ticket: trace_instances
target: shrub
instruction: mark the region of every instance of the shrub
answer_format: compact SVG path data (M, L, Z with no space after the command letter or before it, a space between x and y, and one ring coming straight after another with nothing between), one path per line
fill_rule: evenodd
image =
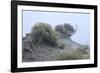
M66 36L69 37L70 37L77 31L73 28L74 27L69 24L65 23L64 25L56 25L55 30L60 33L61 33Z
M35 44L44 45L52 46L56 46L57 34L52 28L49 24L45 23L37 23L37 25L36 23L32 29L32 32L31 32L33 40L34 45Z
M84 51L84 57L85 59L89 59L90 57L90 50L89 45L85 45L83 49Z
M57 44L58 48L63 49L64 49L65 45L66 44L63 44L59 46Z
M57 56L55 56L57 60L73 60L82 59L82 54L79 50L71 49L69 50L67 50L59 53L55 55Z
M55 28L56 31L60 33L61 33L65 34L64 33L63 25L56 25Z
M83 53L81 54L87 55L85 54L89 54L90 50L89 46L87 45L80 47L77 49L79 50Z
M73 28L74 27L69 24L65 23L64 26L65 31L64 31L66 35L70 37L71 36L77 31Z
M89 50L90 49L88 44L84 46L84 50Z

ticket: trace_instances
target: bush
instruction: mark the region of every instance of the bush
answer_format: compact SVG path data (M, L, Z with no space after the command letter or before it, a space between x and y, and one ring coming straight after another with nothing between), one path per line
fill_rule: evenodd
M69 24L65 23L64 25L56 25L55 30L60 33L61 33L66 36L69 37L70 37L77 31L73 28L74 27Z
M55 28L56 31L60 33L61 33L65 34L64 33L63 25L56 25Z
M82 52L83 55L85 55L89 54L90 50L89 46L87 45L80 47L77 49L81 52Z
M84 46L84 50L89 50L90 49L88 44Z
M63 49L64 49L65 45L66 44L63 44L59 46L57 44L58 48Z
M74 49L69 49L71 50L67 50L59 53L55 55L57 56L55 56L57 60L73 60L82 59L82 55L81 51L77 49L78 50Z
M64 26L65 31L64 31L66 35L70 37L71 36L77 31L73 28L74 27L69 24L65 23Z
M44 45L52 46L56 46L57 36L57 34L52 28L49 24L43 23L37 23L37 25L36 23L32 29L32 32L31 32L33 40L34 45L35 44Z
M84 57L85 59L89 59L90 57L90 49L89 45L85 45L83 49L84 51Z

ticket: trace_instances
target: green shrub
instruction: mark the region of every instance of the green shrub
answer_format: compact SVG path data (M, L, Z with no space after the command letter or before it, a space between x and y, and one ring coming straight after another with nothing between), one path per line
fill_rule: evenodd
M34 44L45 45L52 46L56 46L57 36L57 34L52 28L49 24L43 23L38 23L34 25L32 29L32 33L31 31L32 35L33 42Z
M89 46L87 45L80 47L77 49L81 52L82 52L83 55L85 55L89 54L90 50Z
M82 59L82 54L80 50L79 50L72 49L68 50L61 52L57 54L55 55L57 56L55 56L57 60L73 60Z
M69 24L65 23L62 25L56 25L55 30L60 33L61 33L66 36L69 37L70 37L77 31L73 28L74 27Z
M85 45L83 49L84 51L84 57L82 58L86 59L89 59L90 57L90 50L89 45Z
M73 26L72 25L65 23L64 26L65 31L64 31L66 35L70 37L71 36L77 31L73 28Z
M63 49L64 49L65 45L66 44L63 44L59 46L57 44L58 48Z
M60 33L63 33L64 35L64 30L63 25L56 25L55 28L56 31Z

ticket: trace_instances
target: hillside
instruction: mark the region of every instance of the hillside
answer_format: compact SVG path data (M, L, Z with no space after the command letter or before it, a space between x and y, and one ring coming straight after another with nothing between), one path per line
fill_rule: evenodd
M46 23L37 23L35 28L35 26L33 27L31 32L26 35L27 36L23 37L23 46L22 57L23 55L22 60L23 62L27 62L42 61L48 61L63 60L70 60L85 59L89 59L89 47L85 46L86 45L82 45L78 43L77 43L70 38L76 31L75 30L72 26L69 26L69 24L65 24L61 26L59 26L59 25L55 27L55 30L53 30L50 26L44 25ZM56 35L54 34L55 32L53 31L56 31ZM39 35L38 33L39 31Z

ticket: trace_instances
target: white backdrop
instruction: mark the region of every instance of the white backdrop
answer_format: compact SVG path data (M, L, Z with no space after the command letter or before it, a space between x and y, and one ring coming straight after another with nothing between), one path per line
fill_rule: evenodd
M10 57L11 53L10 50L11 52L10 48L11 50L10 46L11 48L10 44L11 46L10 41L11 41L10 38L11 30L10 32L11 26L10 28L11 23L9 22L11 22L10 17L11 17L10 8L10 0L0 0L0 73L10 73ZM88 68L76 69L62 70L45 71L33 72L36 73L50 73L54 72L59 73L100 73L100 67L98 64L99 67L97 68ZM35 1L43 1L56 2L67 3L82 4L99 5L98 6L98 14L99 12L98 17L99 20L100 18L100 0L32 0ZM98 55L100 55L100 48L99 50L100 46L99 44L98 49ZM98 57L98 62L100 65L100 57ZM100 38L100 34L98 34L98 38L99 36ZM33 73L31 72L25 72L28 73ZM100 24L100 21L97 23ZM100 28L99 24L98 27L99 28ZM100 31L100 29L97 30ZM100 41L97 42L100 43ZM99 38L97 39L100 40Z

